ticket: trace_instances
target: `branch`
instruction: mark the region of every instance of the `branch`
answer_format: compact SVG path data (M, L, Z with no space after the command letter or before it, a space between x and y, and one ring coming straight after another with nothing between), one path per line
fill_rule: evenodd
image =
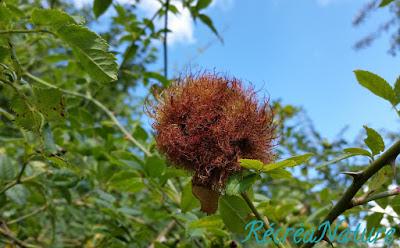
M1 115L5 116L8 120L13 121L15 118L13 114L12 116L12 114L8 112L4 109L0 107L0 115Z
M329 221L329 223L333 223L336 219L339 216L347 210L354 207L353 202L354 197L362 186L375 174L382 168L390 163L395 160L400 153L400 141L398 141L394 144L377 159L372 162L368 167L359 174L359 176L355 177L352 183L339 200L336 204L331 210L322 222ZM314 243L307 243L303 245L302 244L302 248L309 248L314 246ZM381 199L382 194L378 195ZM319 231L316 235L321 234Z
M352 207L360 206L372 201L388 197L398 195L400 194L400 187L395 188L395 189L379 193L376 194L368 197L362 197L356 198L352 200Z
M4 230L1 226L0 229L0 235L1 235L8 239L12 241L10 244L12 244L14 243L18 245L18 247L29 248L38 248L40 247L35 245L29 244L27 243L21 240L20 240L12 233L8 229L3 222L3 226L6 228Z
M164 59L164 77L167 78L168 74L168 50L167 43L168 25L168 16L169 4L169 0L166 0L165 5L164 24L164 37L163 41Z
M128 140L136 146L142 151L143 151L146 156L151 156L151 154L149 150L148 150L138 141L126 130L118 120L114 114L105 106L102 103L88 95L86 95L76 92L62 89L47 82L33 75L28 72L24 72L24 75L38 83L46 86L52 88L57 89L66 94L74 96L83 98L90 101L105 112L114 123L117 127L125 136Z
M166 238L165 238L168 233L174 228L176 224L175 220L171 220L173 221L169 222L167 226L163 229L152 243L147 247L150 248L154 248L156 242L160 242L165 241Z
M47 209L48 207L47 203L46 205L43 206L35 210L34 210L28 214L22 216L16 219L8 221L7 224L8 225L9 225L22 221L35 215Z
M0 30L0 35L13 34L23 34L40 33L46 33L54 35L56 34L52 32L47 30Z
M15 180L12 181L8 184L1 190L0 191L0 195L5 192L9 189L13 187L18 184L22 183L22 179L21 178L25 170L28 163L29 162L24 162L20 171L18 175Z

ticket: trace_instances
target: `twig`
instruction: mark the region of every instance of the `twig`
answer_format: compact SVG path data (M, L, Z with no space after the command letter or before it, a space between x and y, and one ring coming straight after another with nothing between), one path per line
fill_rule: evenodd
M163 41L164 59L164 77L167 78L168 78L168 46L167 42L168 26L168 16L169 4L169 0L166 0L165 4L164 23L164 34Z
M390 163L395 160L400 153L400 141L398 141L394 144L377 159L372 162L366 169L361 172L359 176L355 177L352 183L339 200L336 204L331 210L322 222L329 221L331 224L339 216L347 210L353 207L353 199L361 187L375 174L382 168ZM316 243L307 243L301 246L303 248L309 248L313 247ZM322 233L318 232L317 236Z
M167 234L174 228L176 224L175 220L171 220L173 221L169 222L167 226L158 234L156 238L148 247L149 248L154 248L156 242L160 242L164 241Z
M8 184L2 189L0 191L0 195L7 191L9 189L13 187L18 184L22 184L26 182L30 181L34 179L40 175L44 173L37 173L39 174L27 177L20 179L20 182L18 183L14 180Z
M22 183L23 181L21 178L25 170L28 163L29 162L24 162L20 171L18 175L15 180L12 181L8 184L1 190L0 191L0 195L7 191L9 189L13 187L18 184ZM26 180L26 179L24 180L25 182Z
M17 184L21 183L21 178L23 174L24 173L27 166L28 162L24 162L20 171L15 181L16 181Z
M28 214L22 216L16 219L8 221L7 224L10 225L15 223L20 222L37 214L47 209L48 207L48 205L47 204L33 211Z
M240 194L256 217L258 219L262 221L263 221L264 225L263 225L266 230L271 228L269 221L267 217L263 217L258 211L251 200L246 192L243 192ZM277 247L281 248L285 248L285 246L281 243L280 242L278 243L273 242Z
M138 141L126 130L118 120L114 114L105 106L102 103L88 95L86 95L76 92L62 89L47 82L33 75L28 72L24 72L24 75L40 84L44 85L51 88L57 89L66 94L68 94L74 96L83 98L90 101L105 112L118 128L125 136L128 140L136 146L143 152L144 152L146 156L151 156L151 154L149 150L148 150Z
M40 247L35 245L29 244L27 243L21 240L20 240L13 234L8 230L4 230L4 229L0 227L0 235L2 235L13 242L10 244L14 243L18 245L19 247L28 248L37 248Z
M352 207L360 206L372 201L388 197L398 195L400 194L400 187L395 188L395 189L379 193L376 194L368 197L362 197L356 198L352 200Z
M4 115L7 119L11 120L11 121L15 119L14 115L12 115L12 114L8 112L4 109L0 107L0 115Z
M0 35L13 34L23 34L40 33L46 33L54 35L56 34L48 30L43 30L39 29L41 30L0 30Z

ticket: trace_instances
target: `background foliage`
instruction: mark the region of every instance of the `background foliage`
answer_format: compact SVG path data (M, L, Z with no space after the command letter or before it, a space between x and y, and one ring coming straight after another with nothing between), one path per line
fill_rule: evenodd
M199 202L191 193L190 174L170 166L157 151L143 111L143 104L146 98L168 86L170 82L165 73L148 69L159 59L164 59L167 68L166 28L156 28L155 19L178 13L177 7L167 0L150 20L138 13L136 4L120 5L109 0L94 0L93 9L76 9L70 2L57 0L41 1L9 0L0 2L0 242L3 247L229 247L256 247L254 243L241 244L245 225L254 215L239 194L247 190L259 212L281 226L318 225L353 179L340 172L361 170L385 150L386 146L398 138L398 134L387 132L383 135L366 126L358 141L350 143L339 135L335 140L327 140L316 131L303 109L277 101L273 102L279 134L278 157L285 158L301 154L277 169L270 171L250 160L246 166L254 169L231 178L219 203L219 210L216 215L207 216L199 211ZM388 102L395 110L400 101L400 81L390 84L375 74L359 70L354 73L360 84ZM342 217L346 225L353 225L365 219L367 226L377 226L384 217L392 227L398 217L371 212L371 205L366 204L346 212ZM383 192L398 178L391 167L385 166L358 195ZM205 25L221 39L212 21L203 11L211 4L210 0L182 0L183 7L189 9L192 17ZM107 32L98 34L87 27L110 7L115 8L117 14L113 17ZM392 197L378 200L378 204L384 208L390 204L396 213L400 213L399 198ZM164 58L159 57L160 41L164 44ZM139 88L145 88L145 95L136 94Z

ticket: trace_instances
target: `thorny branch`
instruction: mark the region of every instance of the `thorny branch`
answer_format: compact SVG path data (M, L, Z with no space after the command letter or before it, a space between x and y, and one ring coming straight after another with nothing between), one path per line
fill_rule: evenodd
M347 189L339 200L331 210L322 222L329 221L329 223L333 223L336 219L339 216L349 209L350 209L361 204L364 204L370 201L384 197L398 194L398 189L394 192L390 193L386 192L361 200L354 199L354 197L363 185L374 175L382 168L390 163L395 160L400 153L400 141L397 141L388 149L377 159L372 162L368 167L353 177L353 182ZM302 248L308 248L313 247L316 243L307 243L302 246ZM318 232L317 236L321 234Z

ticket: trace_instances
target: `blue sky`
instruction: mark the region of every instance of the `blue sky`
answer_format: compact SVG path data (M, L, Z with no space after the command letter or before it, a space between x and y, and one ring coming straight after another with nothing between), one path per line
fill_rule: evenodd
M359 85L354 77L353 70L359 69L368 70L384 77L389 83L393 84L398 75L400 64L400 57L393 57L387 53L390 43L390 35L383 35L367 49L356 51L353 48L354 43L377 28L391 16L387 8L379 9L359 28L352 27L352 21L368 0L266 0L260 1L214 0L207 12L224 38L224 44L220 43L212 33L201 23L193 23L188 12L181 9L178 0L170 0L182 11L179 16L170 15L170 28L173 32L169 37L169 75L174 76L191 71L206 70L213 70L239 78L254 85L261 95L268 96L272 99L281 99L285 103L303 107L307 112L319 132L330 140L347 125L349 128L344 136L352 141L360 131L363 125L367 125L378 130L384 129L398 132L398 117L386 102L373 95ZM152 16L160 6L158 0L141 0L139 7L145 15ZM99 23L108 23L112 10L100 18ZM79 6L91 4L93 0L73 0ZM162 71L162 57L154 68ZM119 3L128 4L133 0L114 0ZM95 25L95 29L107 28L107 25ZM162 20L159 20L158 26L162 26Z
M351 23L354 17L367 1L355 0L305 0L225 1L221 0L207 12L213 19L217 28L223 30L224 44L218 43L212 33L200 24L195 25L193 36L186 43L184 39L172 44L169 51L170 61L170 74L178 74L189 70L210 69L231 75L252 83L263 94L269 95L273 99L281 99L286 103L304 107L319 131L326 137L333 138L344 126L350 125L345 137L353 139L365 125L378 129L399 130L396 114L386 102L373 95L356 83L353 73L355 69L369 70L382 76L391 83L395 81L400 63L400 57L393 57L387 53L390 44L388 35L384 35L369 48L356 52L352 47L356 41L376 28L389 17L389 10L380 8L361 28L354 28ZM204 48L209 43L213 44L199 55L198 49Z

